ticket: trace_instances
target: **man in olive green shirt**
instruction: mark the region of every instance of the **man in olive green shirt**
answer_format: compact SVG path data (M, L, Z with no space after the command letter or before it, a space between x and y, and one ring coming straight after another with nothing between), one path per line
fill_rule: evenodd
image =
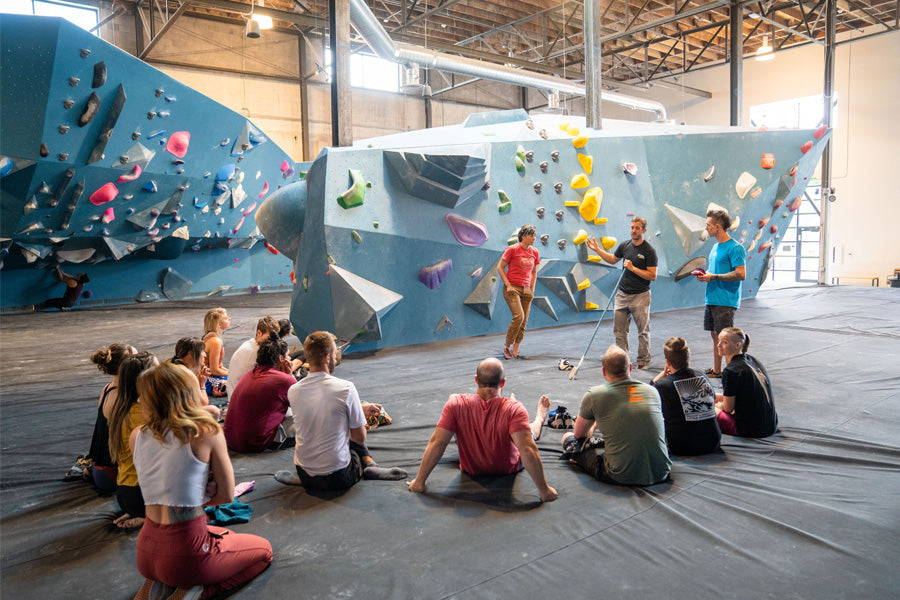
M563 448L573 461L599 480L620 485L651 485L667 479L671 468L665 438L664 423L659 395L653 387L630 378L631 366L627 352L614 345L608 348L602 359L603 374L608 383L590 388L583 397L579 413L574 426L574 433L568 432L562 439ZM602 441L595 442L590 439L595 429L602 435Z

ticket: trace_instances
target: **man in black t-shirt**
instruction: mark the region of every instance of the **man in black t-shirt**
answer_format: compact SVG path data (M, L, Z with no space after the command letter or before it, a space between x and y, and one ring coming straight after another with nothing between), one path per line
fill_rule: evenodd
M617 247L614 254L605 251L593 237L588 238L587 245L610 264L615 264L623 258L625 271L615 297L614 332L617 346L628 352L628 332L630 324L629 319L633 319L639 334L639 342L637 358L637 369L646 369L650 363L650 338L649 315L651 299L650 283L656 279L658 262L656 251L643 237L646 232L646 218L637 216L632 219L630 230L631 239L623 242Z

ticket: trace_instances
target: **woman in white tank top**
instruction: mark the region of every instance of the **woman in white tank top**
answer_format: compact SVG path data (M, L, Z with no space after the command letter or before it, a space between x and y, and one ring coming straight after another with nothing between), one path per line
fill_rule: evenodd
M202 407L197 381L187 369L167 362L143 373L138 380L137 387L145 424L132 432L130 443L146 507L146 520L137 542L137 568L147 580L136 598L195 598L215 596L244 584L268 567L272 560L271 545L266 539L248 534L236 534L226 529L208 525L203 506L227 503L233 501L234 475L221 427Z

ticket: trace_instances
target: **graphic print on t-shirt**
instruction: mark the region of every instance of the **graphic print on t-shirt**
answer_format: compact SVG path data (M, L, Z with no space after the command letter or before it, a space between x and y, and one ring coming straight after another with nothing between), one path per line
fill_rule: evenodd
M685 419L688 422L700 421L715 417L715 393L705 377L695 377L675 381L674 385L680 399Z

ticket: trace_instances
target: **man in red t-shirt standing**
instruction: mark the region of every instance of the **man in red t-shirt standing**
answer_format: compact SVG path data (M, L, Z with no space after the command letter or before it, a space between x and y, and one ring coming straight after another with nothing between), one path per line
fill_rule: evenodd
M540 262L538 251L533 247L536 235L536 231L533 225L523 225L518 232L519 243L512 245L505 250L499 264L499 275L504 284L503 294L512 314L512 319L507 332L504 350L505 359L519 358L519 347L523 338L534 293L537 269Z
M550 404L549 398L542 396L539 402L538 413L533 423L529 424L527 411L518 400L499 396L505 381L502 364L496 358L486 358L479 364L475 377L478 391L474 394L456 394L451 396L443 408L441 417L429 441L416 477L408 483L410 491L421 493L426 492L426 479L439 461L452 437L456 435L461 470L472 475L504 475L519 472L524 466L538 489L541 501L550 502L558 497L557 491L546 482L540 457L534 440L540 435L540 428L548 413Z

